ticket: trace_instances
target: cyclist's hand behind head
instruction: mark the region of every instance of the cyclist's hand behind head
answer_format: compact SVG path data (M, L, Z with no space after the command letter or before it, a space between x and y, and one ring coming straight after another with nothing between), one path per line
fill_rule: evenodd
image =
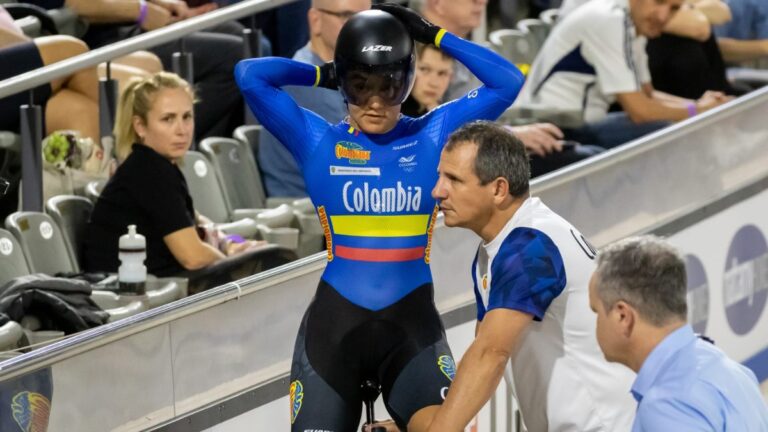
M412 38L418 42L429 44L435 44L435 39L440 29L440 27L431 23L412 10L400 5L392 3L383 3L372 6L372 9L378 9L389 13L394 16L404 24Z

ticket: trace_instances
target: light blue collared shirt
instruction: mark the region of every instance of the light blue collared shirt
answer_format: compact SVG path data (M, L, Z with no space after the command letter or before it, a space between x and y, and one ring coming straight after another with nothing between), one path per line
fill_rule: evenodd
M667 336L651 353L643 364L632 387L632 394L639 404L632 432L649 432L672 431L677 432L708 431L768 432L768 410L759 389L755 375L751 370L730 359L720 350L713 345L696 337L690 325L685 325Z

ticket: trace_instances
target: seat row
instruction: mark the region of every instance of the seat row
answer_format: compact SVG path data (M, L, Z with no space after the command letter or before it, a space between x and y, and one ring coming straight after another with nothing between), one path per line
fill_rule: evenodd
M81 269L79 263L80 241L92 204L88 199L76 196L58 196L50 199L46 204L46 213L36 212L17 212L9 215L5 222L6 229L0 229L0 286L4 286L10 281L37 273L50 275L79 273ZM118 294L109 288L116 279L112 276L94 285L105 289L94 289L90 297L97 305L109 314L109 323L187 296L186 280L173 278L156 279L150 277L147 284L148 288L146 296L126 296ZM52 338L64 336L63 332L40 328L39 320L31 316L25 316L21 323L10 321L0 326L0 351L18 348L25 335L29 343L39 342Z

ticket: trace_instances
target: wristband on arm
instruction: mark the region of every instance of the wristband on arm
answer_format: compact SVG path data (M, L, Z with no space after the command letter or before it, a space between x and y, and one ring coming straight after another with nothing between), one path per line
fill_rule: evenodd
M690 102L686 105L687 109L688 115L689 118L695 116L697 113L697 107L695 102Z
M140 27L146 19L148 14L148 5L146 1L144 0L139 0L139 7L140 5L139 15L136 21L136 25L137 23Z
M246 241L244 237L235 234L231 234L226 236L225 239L232 243L243 243Z

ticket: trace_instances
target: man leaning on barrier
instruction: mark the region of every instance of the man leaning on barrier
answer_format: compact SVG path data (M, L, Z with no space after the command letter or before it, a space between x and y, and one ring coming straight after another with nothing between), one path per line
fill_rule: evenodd
M687 287L684 261L673 247L656 237L646 236L622 240L604 249L598 258L597 269L590 280L590 306L597 314L597 340L607 360L624 364L638 373L630 392L638 403L633 431L768 431L768 413L753 372L729 358L710 342L696 337L690 324L686 324L687 312L686 297Z
M631 372L625 368L610 364L602 358L595 336L595 315L588 308L588 281L594 266L595 253L578 230L529 193L529 175L528 160L522 143L500 126L486 122L474 122L453 133L442 151L438 168L439 179L431 194L440 202L446 226L469 228L482 238L472 269L478 313L477 336L464 355L443 404L432 419L429 431L462 431L495 391L510 359L515 391L527 429L531 431L563 430L576 431L629 431L634 410L631 397L626 390L631 383Z

